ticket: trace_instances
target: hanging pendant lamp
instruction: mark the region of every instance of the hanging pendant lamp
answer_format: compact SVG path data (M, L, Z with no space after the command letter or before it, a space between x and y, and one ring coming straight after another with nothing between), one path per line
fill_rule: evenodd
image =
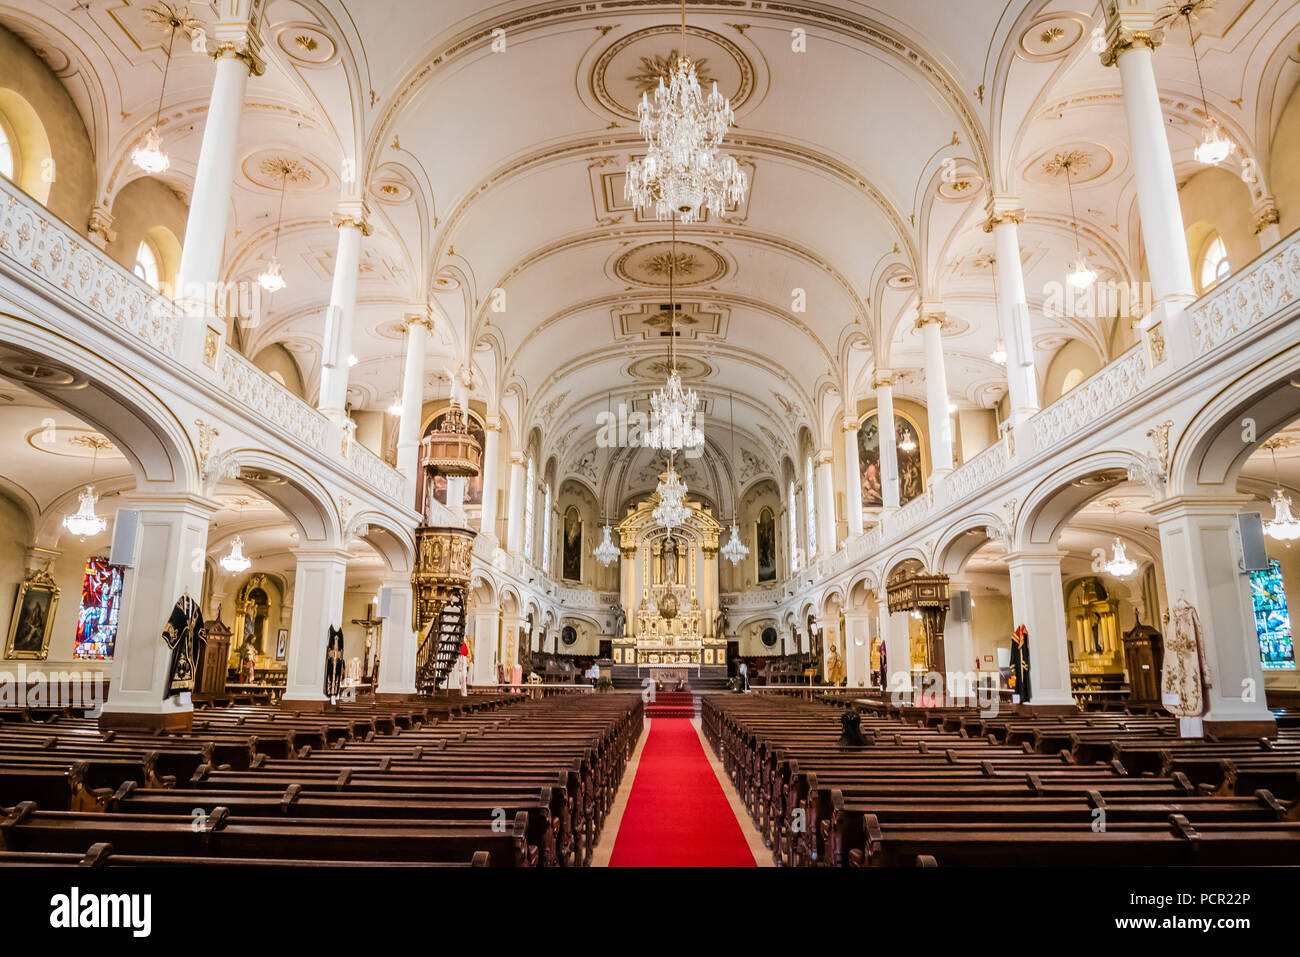
M286 285L278 258L278 243L281 229L283 208L286 185L291 172L291 168L286 160L279 163L279 169L281 176L281 183L273 252L265 270L258 277L259 284L265 290L272 293L282 290Z
M730 527L730 537L726 544L720 549L721 554L733 565L738 564L747 557L749 550L740 539L740 535L737 523L734 518ZM730 430L731 460L734 467L735 459L734 428L734 394L729 394Z
M144 143L132 151L131 158L133 164L147 174L154 175L164 172L170 167L170 161L162 146L161 136L158 129L172 54L175 35L178 29L191 29L190 24L197 21L184 20L171 8L164 4L160 8L146 11L154 21L168 26L168 40L164 70L154 122L145 137Z

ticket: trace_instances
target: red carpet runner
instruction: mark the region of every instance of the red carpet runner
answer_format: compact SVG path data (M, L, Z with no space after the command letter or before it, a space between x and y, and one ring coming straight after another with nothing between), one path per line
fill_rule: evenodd
M757 866L734 813L706 757L700 740L688 718L654 718L651 725L610 860L610 867L716 867Z

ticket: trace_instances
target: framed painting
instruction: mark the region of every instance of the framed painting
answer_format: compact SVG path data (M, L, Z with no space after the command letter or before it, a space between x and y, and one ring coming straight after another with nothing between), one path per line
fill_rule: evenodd
M49 641L58 601L60 588L46 571L37 571L30 574L18 587L6 643L5 657L12 659L34 659L43 660L47 657Z
M278 630L276 646L276 661L282 661L286 660L287 654L287 644L288 630L283 628Z

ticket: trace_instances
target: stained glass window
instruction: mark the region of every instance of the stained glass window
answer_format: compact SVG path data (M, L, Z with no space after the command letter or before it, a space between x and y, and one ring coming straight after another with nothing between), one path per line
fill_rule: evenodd
M84 578L73 655L77 659L107 660L113 657L120 608L123 579L123 567L110 564L105 557L91 557L87 562Z
M1285 591L1279 561L1270 559L1268 570L1251 571L1251 593L1262 664L1265 670L1289 670L1295 668L1293 639Z

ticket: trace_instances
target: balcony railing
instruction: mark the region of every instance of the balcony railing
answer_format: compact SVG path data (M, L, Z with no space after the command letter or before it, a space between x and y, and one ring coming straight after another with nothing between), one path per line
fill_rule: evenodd
M0 260L23 279L45 289L52 299L69 299L79 316L110 331L124 331L161 356L179 360L182 323L192 320L167 297L163 296L77 233L5 178L0 176ZM224 349L219 364L219 385L239 406L282 431L286 442L303 445L318 453L338 457L343 449L327 449L328 418L232 349ZM353 441L345 461L350 472L359 480L398 505L406 506L405 477L369 450Z

